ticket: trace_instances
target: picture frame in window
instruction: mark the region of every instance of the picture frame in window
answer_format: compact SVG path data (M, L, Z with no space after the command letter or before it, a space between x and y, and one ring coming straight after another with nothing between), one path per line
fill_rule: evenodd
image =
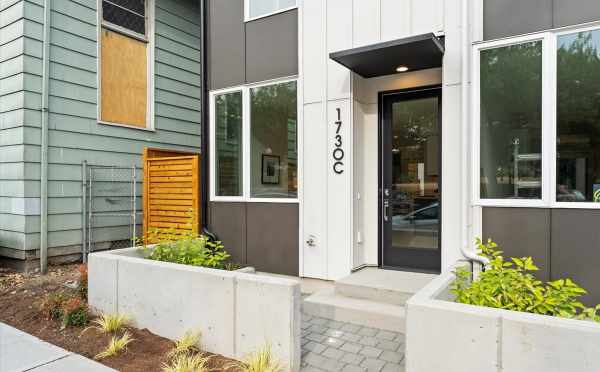
M280 164L280 156L274 155L262 154L261 180L261 184L276 185L280 184L280 171L281 173Z

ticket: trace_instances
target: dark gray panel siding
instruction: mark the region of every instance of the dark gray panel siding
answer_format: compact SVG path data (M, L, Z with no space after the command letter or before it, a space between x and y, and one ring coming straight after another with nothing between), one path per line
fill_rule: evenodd
M299 213L297 204L271 203L242 203L210 202L210 228L224 244L227 251L231 254L234 261L244 265L254 266L257 270L280 274L292 275L297 276L299 272L299 243L298 239L299 227Z
M485 207L483 211L483 235L484 239L491 238L498 243L507 257L515 257L532 256L540 269L539 278L543 280L555 280L569 277L590 292L582 300L589 305L600 303L600 228L600 210L566 209L501 208Z
M297 10L287 12L246 23L246 82L256 82L281 77L294 75L298 74L298 17Z
M487 40L524 34L559 27L600 20L600 1L594 0L484 0L484 39Z
M533 32L545 29L552 28L552 0L484 0L484 38L486 40Z
M210 89L216 89L244 84L245 80L245 35L244 12L244 4L243 0L210 0L209 5L210 22L209 35L209 59Z
M217 203L210 203L209 210L209 222L211 231L216 234L223 243L225 248L232 257L231 258L234 262L238 262L244 265L247 261L246 252L246 207L244 203L226 203L221 202Z
M298 242L299 232L299 213L297 204L261 203L249 203L247 207L247 263L261 271L297 276L299 272L299 246Z
M589 305L600 303L600 228L600 210L584 210L554 209L552 213L552 223L551 270L553 279L570 278L590 292L584 299Z
M554 0L554 27L558 27L582 23L599 20L600 18L600 1L596 0Z
M526 208L483 208L483 240L490 238L496 242L505 253L506 257L516 257L531 256L540 268L538 277L544 281L550 280L550 211L546 209Z
M239 85L290 76L298 74L298 10L292 10L244 23L244 7L243 0L210 0L209 51L209 71L210 91Z

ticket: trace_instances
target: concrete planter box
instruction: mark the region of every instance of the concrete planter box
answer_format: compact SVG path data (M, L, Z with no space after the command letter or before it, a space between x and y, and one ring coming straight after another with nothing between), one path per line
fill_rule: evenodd
M567 371L588 372L600 372L600 324L586 321L575 320L454 303L448 288L456 277L451 273L441 275L420 291L407 302L406 367L407 372L475 372L492 371L515 372L563 372Z
M237 271L227 271L155 261L143 258L138 248L129 248L107 252L94 253L89 256L89 305L96 311L107 313L122 313L131 317L136 327L145 328L158 335L171 339L177 339L189 330L202 332L202 348L207 351L238 359L269 342L274 352L290 371L298 371L300 366L300 353L301 299L299 281L247 273L248 269Z

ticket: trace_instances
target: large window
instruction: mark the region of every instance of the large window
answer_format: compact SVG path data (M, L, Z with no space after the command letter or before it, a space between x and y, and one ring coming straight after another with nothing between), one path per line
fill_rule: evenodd
M600 202L600 30L565 34L558 37L557 64L557 139L556 170L557 174L556 197L557 202Z
M297 0L245 0L245 7L246 21L266 16L291 9L297 6Z
M475 150L479 156L475 157L476 184L475 203L486 205L600 208L600 27L582 29L560 30L475 45L475 116L480 120L474 131Z
M541 187L542 165L541 159L542 145L542 41L524 43L480 51L480 87L481 107L480 112L481 198L501 199L508 198L541 198Z
M144 128L151 127L152 89L151 85L152 65L152 56L149 36L151 32L150 27L151 0L100 0L101 23L100 28L100 49L99 68L100 72L99 107L99 121L103 123L122 125Z
M297 106L297 94L296 81L281 81L283 82L236 88L212 94L211 109L211 141L213 150L212 179L212 200L234 201L261 200L284 201L297 198L298 184Z

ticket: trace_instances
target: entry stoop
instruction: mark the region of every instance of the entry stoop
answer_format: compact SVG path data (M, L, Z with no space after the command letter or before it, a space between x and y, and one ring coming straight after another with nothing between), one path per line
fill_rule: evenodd
M436 275L387 270L375 268L365 268L340 280L336 281L333 288L324 289L313 294L306 298L303 303L303 310L306 314L369 327L404 333L405 329L405 303L411 296L431 281Z

